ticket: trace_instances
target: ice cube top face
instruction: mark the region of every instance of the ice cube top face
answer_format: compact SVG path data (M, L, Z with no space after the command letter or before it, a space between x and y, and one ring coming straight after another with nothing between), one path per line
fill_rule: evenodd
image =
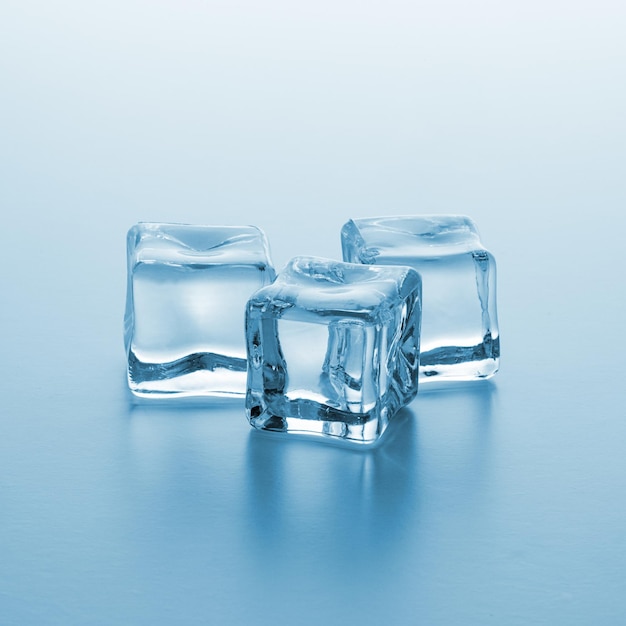
M142 223L131 228L128 234L128 284L125 323L125 341L128 360L128 380L131 391L137 395L149 397L184 396L244 396L246 387L245 311L247 300L253 292L272 281L275 277L265 237L259 229L250 226L240 227Z
M421 281L419 275L409 267L372 267L308 257L297 257L290 262L273 284L255 292L248 304L246 325L249 366L246 407L250 424L258 429L316 435L366 444L376 443L396 411L411 401L417 392L421 306Z
M420 376L422 382L438 380L471 380L491 377L498 370L500 353L496 303L496 267L494 257L482 246L476 226L469 217L452 215L423 215L358 219L349 221L342 229L343 260L355 263L379 265L408 265L417 270L422 277L423 295Z

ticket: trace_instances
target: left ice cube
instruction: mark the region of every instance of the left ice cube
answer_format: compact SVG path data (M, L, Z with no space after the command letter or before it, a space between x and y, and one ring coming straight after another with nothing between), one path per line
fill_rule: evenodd
M246 389L246 372L245 313L247 299L258 289L272 282L275 277L266 238L261 230L252 226L215 226L157 223L139 223L129 230L127 240L128 279L125 319L125 344L128 362L128 384L134 395L150 397L185 396L244 396Z

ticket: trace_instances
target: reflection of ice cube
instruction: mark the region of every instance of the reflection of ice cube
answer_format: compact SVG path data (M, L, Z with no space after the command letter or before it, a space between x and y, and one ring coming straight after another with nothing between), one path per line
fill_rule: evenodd
M125 323L125 340L128 359L128 384L135 394L145 396L190 395L244 395L246 381L246 359L244 326L245 306L248 298L255 290L273 280L274 276L264 235L255 227L225 227L143 223L132 227L128 234L128 286Z
M388 217L351 220L342 229L343 260L350 262L377 265L407 265L416 269L421 275L423 283L423 298L420 375L424 379L466 380L491 377L498 369L500 352L496 305L496 271L495 258L482 246L475 224L466 216L441 216Z
M260 429L321 434L366 443L375 442L383 432L394 413L413 399L417 391L421 283L419 275L408 267L370 267L299 256L290 262L274 283L255 293L249 301L246 321L249 359L247 409L251 424Z

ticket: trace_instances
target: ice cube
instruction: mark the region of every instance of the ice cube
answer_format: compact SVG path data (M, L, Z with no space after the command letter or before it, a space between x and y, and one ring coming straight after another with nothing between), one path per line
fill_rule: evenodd
M341 229L344 261L376 265L408 265L420 272L423 283L423 296L420 374L421 380L468 380L491 377L499 368L500 349L496 305L496 267L494 257L482 246L475 224L468 217L451 215L424 215L400 217L383 217L351 220Z
M275 283L255 292L248 304L246 325L249 366L246 405L249 421L255 428L282 432L315 434L364 443L373 443L381 436L395 412L413 399L417 391L421 302L421 279L410 267L372 267L309 257L295 257L279 275Z
M245 308L251 294L274 279L275 273L270 261L266 237L257 227L210 226L149 223L141 223L131 228L128 234L128 282L125 324L125 342L128 360L128 380L131 391L137 395L155 397L174 396L244 396L246 387Z

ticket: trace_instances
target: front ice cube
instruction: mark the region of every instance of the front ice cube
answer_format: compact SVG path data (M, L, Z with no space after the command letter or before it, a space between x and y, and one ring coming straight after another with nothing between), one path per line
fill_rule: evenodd
M248 304L246 326L249 364L246 406L250 423L258 429L321 435L363 443L373 443L381 436L393 414L413 399L417 391L421 283L419 275L409 267L371 267L307 257L296 257L279 275L275 283L256 292Z
M420 273L423 283L423 299L420 374L422 380L467 380L490 377L498 370L500 351L496 306L496 269L494 257L482 246L475 224L468 217L451 215L439 216L386 217L351 220L342 229L343 259L349 262L378 265L409 265Z
M142 223L132 227L128 234L128 286L125 323L125 341L128 360L128 382L133 393L143 396L217 396L244 395L246 387L246 357L244 323L246 303L252 292L274 280L274 271L269 258L266 239L261 231L254 227L229 227Z

